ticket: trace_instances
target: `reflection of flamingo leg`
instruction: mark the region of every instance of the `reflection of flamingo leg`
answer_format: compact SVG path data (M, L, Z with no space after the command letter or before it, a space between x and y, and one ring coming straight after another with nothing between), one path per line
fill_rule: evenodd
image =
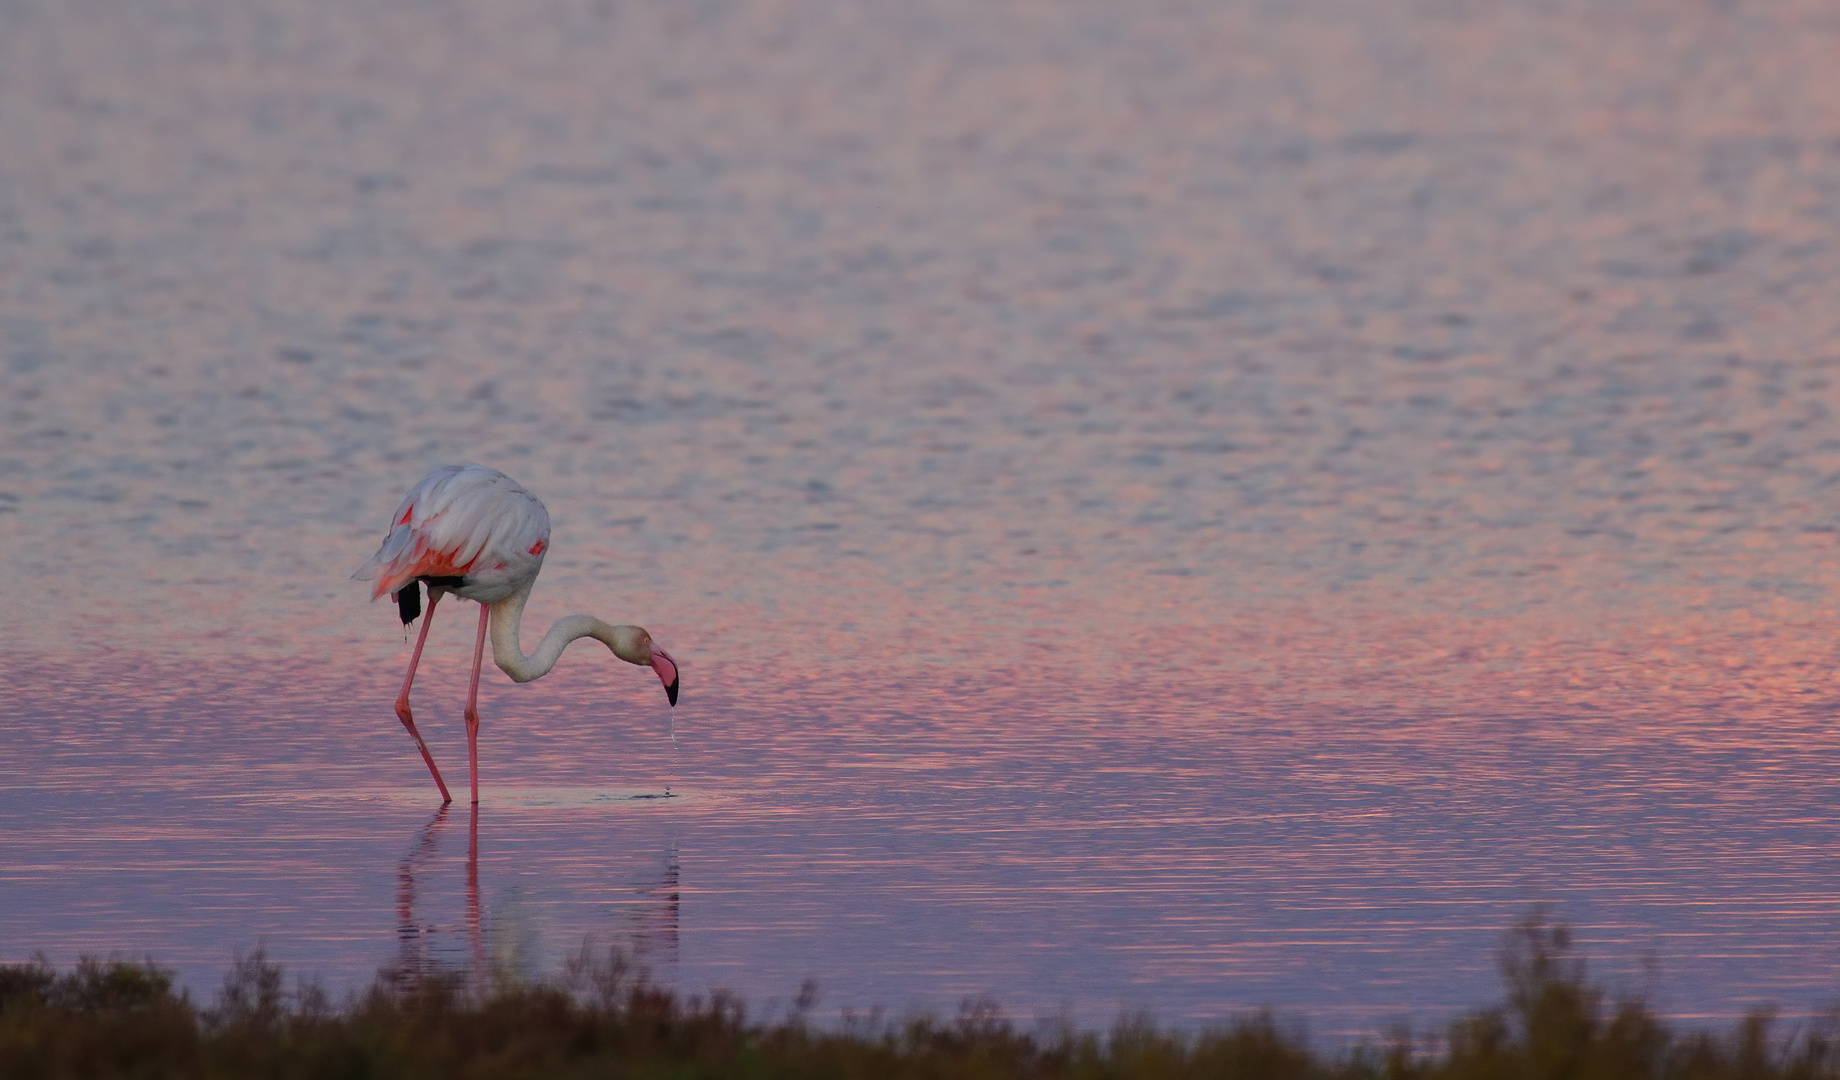
M473 806L478 806L477 743L477 734L479 723L477 700L484 646L488 627L489 606L481 603L478 631L467 706L464 714L467 728L472 801Z
M412 683L432 621L432 615L443 590L432 587L429 591L429 602L401 691L395 705L396 714L416 743L443 797L443 804L451 802L451 797L427 746L417 730L411 713L409 696ZM420 581L411 581L405 588L421 588ZM475 685L477 681L477 662L475 668Z
M480 904L478 870L478 807L476 801L472 807L469 829L469 849L467 867L467 915L475 984L483 990L485 984L486 958Z
M401 951L399 976L406 978L420 978L433 969L424 938L426 928L417 923L415 915L415 870L418 862L427 858L435 851L436 831L447 817L448 807L444 804L423 828L419 841L399 863L397 899L398 934Z

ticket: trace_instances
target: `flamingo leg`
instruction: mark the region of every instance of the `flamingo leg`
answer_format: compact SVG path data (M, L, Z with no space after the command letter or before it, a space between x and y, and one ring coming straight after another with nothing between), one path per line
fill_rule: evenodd
M416 743L443 797L443 805L451 802L451 797L426 744L413 722L409 697L412 683L432 621L432 616L442 590L429 589L429 602L411 659L402 689L395 704L396 714ZM412 582L412 587L420 588L419 582Z
M477 736L479 721L477 699L484 647L488 626L489 607L482 603L480 607L480 617L467 706L464 714L467 729L472 800L474 807L478 804Z

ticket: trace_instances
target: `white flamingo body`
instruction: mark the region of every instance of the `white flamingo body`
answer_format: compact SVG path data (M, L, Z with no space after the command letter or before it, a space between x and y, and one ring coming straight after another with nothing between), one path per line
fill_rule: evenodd
M491 605L521 590L528 592L540 569L549 544L549 517L541 501L506 475L476 464L439 466L411 488L398 506L390 532L376 554L353 576L376 579L372 599L401 590L408 582L425 577L464 577L464 584L447 588L458 596Z
M611 625L589 615L571 615L551 626L530 655L521 652L518 623L549 546L550 520L540 500L502 473L476 464L439 466L411 488L396 510L390 531L378 551L353 577L376 580L372 598L396 593L405 625L420 612L420 589L426 584L430 600L396 707L397 715L416 742L446 803L452 798L411 716L409 693L436 605L448 593L481 603L481 612L466 716L473 804L478 802L477 749L477 691L488 625L496 664L515 681L528 683L551 670L568 644L581 637L594 637L625 662L654 669L674 706L680 682L675 663L642 627Z

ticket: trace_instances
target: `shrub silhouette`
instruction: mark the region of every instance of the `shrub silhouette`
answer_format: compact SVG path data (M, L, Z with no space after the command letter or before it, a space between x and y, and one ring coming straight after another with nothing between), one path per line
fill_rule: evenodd
M809 1022L820 992L807 982L784 1019L752 1022L742 1001L724 992L684 997L653 983L621 955L576 955L555 980L529 984L503 978L479 986L460 974L387 971L335 1009L322 988L288 981L261 950L236 958L212 1007L200 1009L154 962L86 957L61 974L42 957L0 969L0 1077L8 1078L440 1078L760 1078L1117 1080L1206 1078L1256 1080L1840 1080L1840 1045L1830 1020L1779 1037L1769 1012L1752 1013L1728 1032L1672 1032L1636 997L1608 1004L1566 929L1537 912L1509 930L1500 955L1503 1002L1454 1019L1441 1039L1416 1040L1407 1029L1340 1055L1313 1050L1303 1029L1263 1011L1193 1033L1159 1027L1146 1015L1123 1016L1108 1032L1082 1031L1065 1022L1022 1031L988 999L968 999L952 1019L849 1014L829 1029Z

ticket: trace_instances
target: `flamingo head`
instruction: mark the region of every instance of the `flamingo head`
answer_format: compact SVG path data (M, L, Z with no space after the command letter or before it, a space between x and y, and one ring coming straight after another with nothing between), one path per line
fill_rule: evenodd
M638 666L648 666L659 676L671 705L675 707L679 694L679 676L676 663L662 648L654 644L648 632L639 627L621 626L613 628L612 651L621 659Z

